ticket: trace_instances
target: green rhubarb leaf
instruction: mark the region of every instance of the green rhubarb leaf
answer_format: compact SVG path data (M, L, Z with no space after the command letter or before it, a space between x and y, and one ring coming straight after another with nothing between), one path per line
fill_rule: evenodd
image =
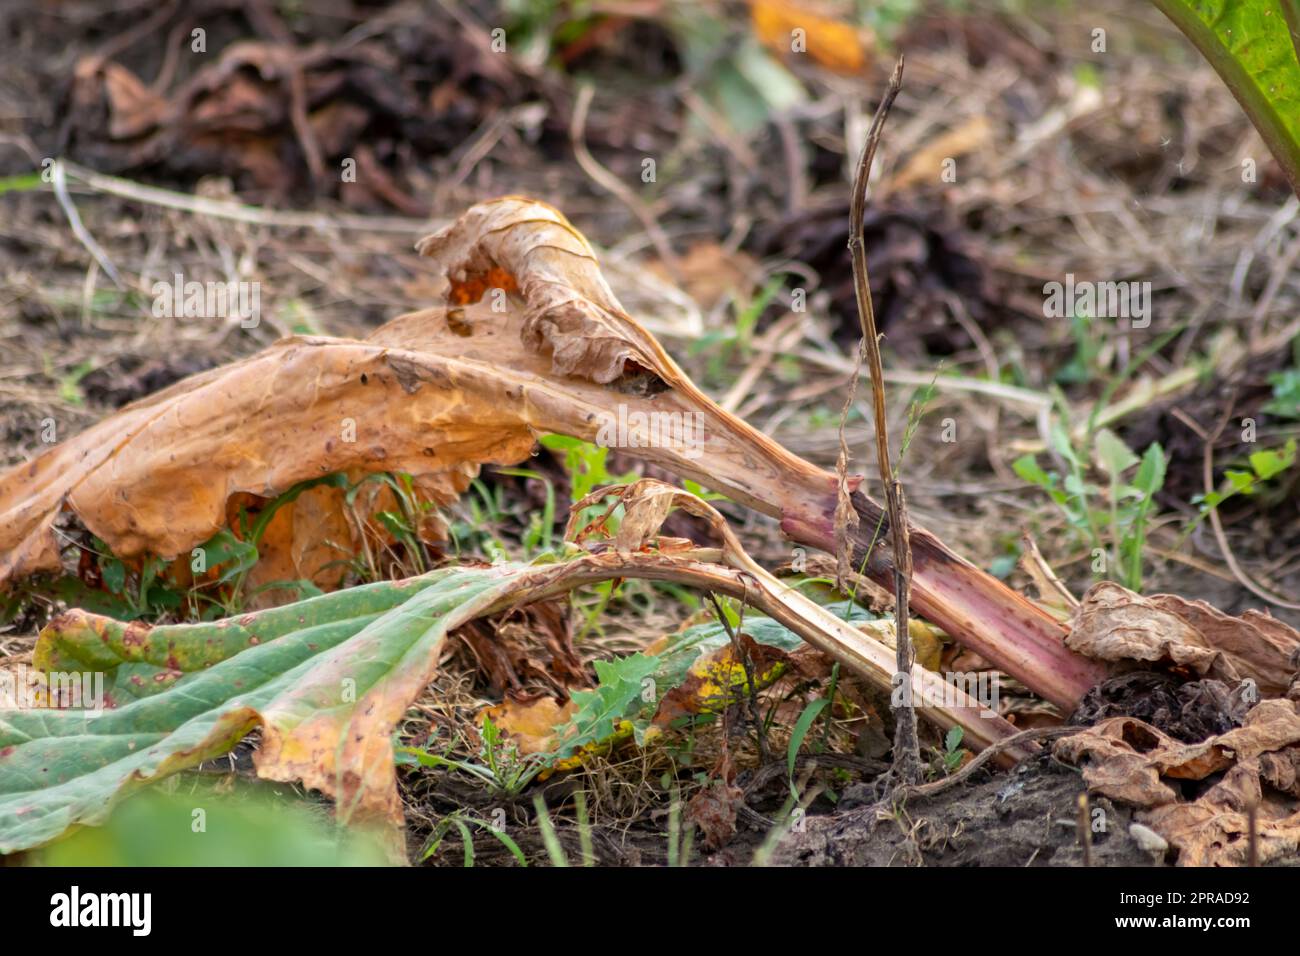
M302 784L334 797L341 821L401 823L392 744L394 727L434 674L447 633L469 621L519 603L543 599L606 577L599 555L574 560L503 564L486 568L446 568L403 582L382 583L312 598L284 607L210 623L157 626L123 622L78 610L62 615L41 632L33 663L56 687L60 675L89 675L94 693L73 708L23 700L0 711L0 854L42 845L78 825L102 823L122 795L229 750L254 728L261 727L261 744L254 757L259 777Z
M1209 61L1251 119L1282 168L1295 191L1300 195L1300 60L1287 19L1300 24L1296 0L1153 0Z
M81 683L102 693L79 710L24 706L0 711L0 855L44 844L75 826L102 822L118 799L139 787L228 751L258 724L273 721L287 734L304 715L303 706L350 712L343 693L352 685L354 701L383 682L402 657L428 643L444 613L494 582L481 573L440 571L422 578L367 586L214 623L149 627L76 610L60 616L41 633L33 658L40 673L92 675Z

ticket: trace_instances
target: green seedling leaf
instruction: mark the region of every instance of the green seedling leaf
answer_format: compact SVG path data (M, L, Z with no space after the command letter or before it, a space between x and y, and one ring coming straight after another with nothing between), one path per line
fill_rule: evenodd
M1281 417L1300 420L1300 369L1292 368L1270 375L1269 381L1273 388L1273 398L1262 407L1265 412Z
M100 556L99 561L102 580L104 585L111 594L120 595L124 593L126 584L126 568L120 560L107 556Z
M1229 483L1232 492L1249 494L1253 489L1256 478L1255 473L1232 469L1225 469L1225 476Z
M1261 481L1270 479L1290 468L1295 463L1296 453L1296 440L1291 438L1281 450L1267 449L1255 452L1248 457L1257 478Z
M1142 583L1142 553L1145 547L1147 522L1154 500L1154 496L1163 485L1168 464L1162 448L1157 442L1146 448L1132 486L1138 500L1125 506L1120 539L1120 561L1126 585L1133 591L1140 591Z
M1078 455L1068 433L1064 427L1058 423L1054 423L1051 427L1049 433L1052 447L1067 462L1073 467L1078 467L1080 463Z
M798 794L795 788L793 777L796 761L804 740L816 719L830 702L830 698L822 697L810 703L800 715L793 728L787 750L787 762L788 778L792 794L798 800Z
M1134 479L1134 487L1148 500L1163 487L1166 472L1167 462L1161 446L1157 443L1153 443L1144 454L1140 467Z
M945 750L942 756L945 773L950 774L954 772L960 767L962 760L961 744L964 737L963 728L955 726L948 731L944 739Z
M945 736L945 748L948 753L955 752L960 746L964 736L964 732L961 727L955 726L949 730Z
M1097 432L1095 440L1095 448L1098 466L1112 479L1117 478L1130 468L1140 462L1138 458L1118 436L1108 429L1102 429Z
M228 583L257 564L259 556L258 548L250 542L239 540L229 529L224 529L200 547L208 570L221 567L216 581L220 584Z
M1066 505L1070 498L1057 486L1058 480L1054 475L1050 475L1043 470L1032 455L1025 455L1013 462L1012 467L1014 472L1023 480L1044 490L1055 503L1061 506Z

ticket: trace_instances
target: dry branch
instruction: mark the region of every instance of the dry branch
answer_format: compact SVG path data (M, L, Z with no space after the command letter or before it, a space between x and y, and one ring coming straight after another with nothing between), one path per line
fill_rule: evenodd
M890 455L882 357L870 286L863 237L867 187L875 152L889 111L901 88L904 59L900 56L874 118L862 151L854 180L851 205L849 247L851 255L856 300L862 334L859 350L866 353L873 384L873 416L878 465L886 500L894 565L897 673L910 673L915 660L908 626L909 601L912 567L904 493ZM897 725L894 744L894 769L903 783L915 783L921 774L915 715L910 699L905 698L903 703L895 708Z

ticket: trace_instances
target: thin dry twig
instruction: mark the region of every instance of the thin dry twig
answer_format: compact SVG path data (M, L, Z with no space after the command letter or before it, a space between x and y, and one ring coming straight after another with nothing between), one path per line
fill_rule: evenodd
M185 194L99 173L60 158L55 165L63 168L68 176L96 191L148 204L195 214L258 225L286 228L302 228L325 232L344 230L401 233L424 235L444 224L442 220L274 210L243 203Z
M838 448L836 465L837 493L834 521L836 566L836 587L844 593L855 593L846 586L852 571L850 537L860 521L852 503L848 477L849 450L846 435L847 418L855 403L857 384L861 374L863 352L860 347L856 352L854 366L849 382L849 389L841 411L838 433ZM880 530L876 529L872 544Z
M594 89L589 85L584 85L579 91L574 108L570 130L570 137L576 158L581 168L599 185L619 199L640 220L660 259L675 281L681 282L683 277L680 261L674 252L666 235L647 205L620 180L598 163L588 149L585 139L585 127Z
M52 174L54 193L68 220L73 233L107 275L111 278L119 290L125 289L120 274L104 250L85 227L67 190L65 163L60 160L53 164Z
M756 743L761 757L765 763L769 757L765 730L763 721L758 709L758 687L754 672L752 659L740 639L743 629L745 603L741 602L738 623L734 629L715 593L709 591L708 596L718 621L722 624L727 634L736 658L741 664L745 674L748 692L746 701L748 716L754 728Z
M891 75L887 89L876 112L856 170L851 206L849 248L852 260L856 299L862 331L859 355L865 354L873 381L873 414L878 466L885 491L894 561L897 672L906 680L912 671L914 652L908 628L908 611L912 564L905 500L900 482L891 462L879 338L869 284L863 237L868 179L886 116L901 88L904 59L900 56ZM894 773L897 781L907 785L919 779L921 770L915 711L909 697L905 695L902 703L896 707L896 729L894 747Z
M968 763L954 774L934 782L902 788L901 795L908 798L927 798L935 796L966 781L1003 751L1016 749L1027 743L1056 739L1077 733L1088 728L1073 726L1031 728L996 742L983 749Z
M958 771L941 779L923 784L905 784L897 787L862 812L869 817L887 811L905 801L935 797L967 781L1006 751L1023 751L1027 745L1072 735L1088 729L1080 726L1056 726L1031 728L990 744Z

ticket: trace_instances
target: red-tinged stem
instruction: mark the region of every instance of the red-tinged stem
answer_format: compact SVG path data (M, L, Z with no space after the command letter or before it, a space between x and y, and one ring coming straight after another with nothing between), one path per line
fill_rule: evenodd
M1105 666L1076 654L1064 646L1065 628L1051 616L994 577L954 554L934 535L913 525L910 532L913 566L911 604L918 614L942 628L992 665L1020 681L1036 693L1069 712L1087 690L1106 675ZM851 496L860 521L853 539L853 566L888 590L893 584L893 559L881 543L887 539L887 519L879 505L859 491ZM834 479L829 476L824 496L787 505L783 512L781 529L794 540L834 553ZM874 541L875 546L869 560L865 553Z

